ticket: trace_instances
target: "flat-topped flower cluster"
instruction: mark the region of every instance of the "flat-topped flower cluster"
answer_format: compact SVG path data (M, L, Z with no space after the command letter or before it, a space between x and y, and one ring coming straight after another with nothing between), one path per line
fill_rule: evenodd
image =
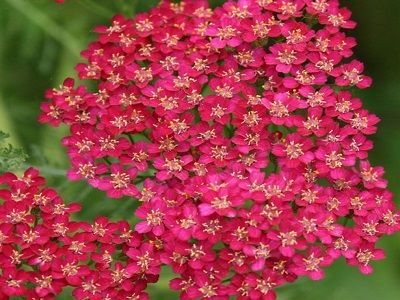
M0 278L0 299L22 296L26 299L54 299L66 286L73 287L73 295L75 299L146 299L146 295L143 291L148 283L157 281L160 270L160 261L156 252L157 246L157 237L149 235L145 237L133 231L127 221L111 222L105 217L99 216L91 223L72 220L72 214L80 210L80 204L66 204L53 188L46 188L44 178L40 176L38 170L30 168L20 178L10 172L0 176L0 184L5 188L0 190L0 196L3 201L0 205L0 268L2 272Z
M19 240L7 249L21 253L21 260L6 262L14 277L5 280L25 280L32 275L36 295L50 298L60 290L61 282L76 286L74 294L78 299L147 299L142 291L148 282L156 281L160 265L170 266L178 276L170 282L170 288L181 292L181 299L264 299L275 299L275 288L304 275L316 280L323 279L323 269L341 256L368 275L372 270L369 262L384 258L382 250L376 249L375 244L381 236L398 231L400 218L387 187L383 168L371 166L367 153L374 147L368 137L376 132L377 117L366 110L351 91L369 87L372 80L363 74L363 64L351 58L356 41L343 31L356 27L347 8L340 8L338 0L250 0L228 1L212 11L203 0L189 0L178 2L164 1L150 12L137 15L133 20L116 15L109 26L97 26L98 39L81 53L87 62L75 66L79 77L86 85L75 86L74 80L66 79L61 87L47 91L40 120L56 126L62 123L70 126L70 135L62 139L73 166L67 176L72 180L83 179L112 198L127 196L141 203L135 213L139 220L135 227L134 242L113 237L130 228L126 221L111 225L102 217L92 225L66 227L63 234L42 227L53 224L58 217L42 212L46 221L43 225L32 220L20 227L28 229L32 223L47 240L34 247ZM90 257L96 267L82 266L83 273L71 279L60 271L62 263L54 251L65 253L64 260L82 263ZM106 251L116 252L125 259L98 268ZM79 241L86 241L82 259L70 250L72 241ZM52 277L54 289L38 288L42 275ZM4 207L19 209L18 201L7 195ZM39 251L47 248L50 252L42 270ZM100 237L92 231L99 226L112 232ZM118 285L109 277L116 272L123 274ZM31 273L21 270L21 261L33 267ZM23 232L9 229L19 227L10 221L4 232ZM22 289L3 289L5 294L21 293ZM35 213L24 206L23 212Z

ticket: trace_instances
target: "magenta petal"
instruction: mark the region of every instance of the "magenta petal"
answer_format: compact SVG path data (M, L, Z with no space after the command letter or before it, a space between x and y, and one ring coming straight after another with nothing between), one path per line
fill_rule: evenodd
M264 268L265 264L265 259L258 259L251 265L251 269L256 272L259 271L260 271Z
M282 254L283 255L288 257L292 257L294 255L295 251L293 248L289 247L280 247L280 251Z
M139 273L140 269L140 268L136 263L132 263L128 265L125 269L126 272L131 276L135 274Z
M149 226L147 222L139 222L141 223L136 224L135 228L137 232L142 233L146 233L150 231L151 231L151 227Z
M361 273L365 275L368 275L372 273L373 272L373 268L369 265L361 265L359 268Z
M215 211L213 207L210 204L204 203L200 204L199 207L200 215L204 216L208 216L214 213Z
M212 39L211 43L210 43L212 47L219 49L225 47L226 43L226 42L218 38L213 38L215 39Z
M166 180L170 178L171 178L171 174L167 171L163 170L161 171L159 171L156 175L157 179L158 179L162 181Z
M318 271L314 271L309 274L309 277L313 280L320 280L324 278L324 272L321 270L316 270Z
M155 226L152 231L156 236L160 236L164 233L165 229L164 231L164 226L162 225L157 225L159 226Z

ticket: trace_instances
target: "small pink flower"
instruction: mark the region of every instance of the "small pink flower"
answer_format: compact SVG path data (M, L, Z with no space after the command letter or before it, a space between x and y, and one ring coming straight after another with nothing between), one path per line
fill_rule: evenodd
M145 220L136 224L135 228L137 232L142 233L146 233L152 231L157 237L163 234L165 230L164 221L165 216L167 215L168 211L166 204L161 200L153 200L153 201L145 203L136 210L135 215L139 218Z
M298 265L292 270L298 275L305 275L309 276L313 280L320 280L324 277L324 273L322 269L321 270L322 266L329 266L332 262L332 258L324 255L323 251L318 247L310 248L310 252L304 256L300 255L293 258L294 262Z
M182 180L186 180L188 178L189 174L185 167L187 165L194 159L191 155L186 155L182 157L177 156L169 158L165 158L157 157L154 161L154 166L160 170L156 175L159 180L166 180L171 178L176 177Z
M291 69L294 65L299 65L303 63L306 59L305 53L303 52L296 51L294 46L286 44L276 44L268 49L272 54L266 54L264 58L267 65L275 65L277 72L285 73L289 73Z
M372 273L373 269L370 263L373 260L380 260L385 258L385 255L383 250L379 249L375 249L373 245L366 243L364 243L359 246L355 255L353 258L347 259L347 263L350 265L355 265L359 267L360 272L366 275L368 275Z
M141 274L158 275L160 272L160 265L158 256L151 245L147 243L143 243L139 249L131 248L126 252L127 256L131 258L131 261L126 268L126 270L130 275L137 274Z
M371 77L367 77L361 74L365 68L361 62L355 60L346 65L342 65L340 71L338 70L337 72L339 76L336 80L336 84L339 86L352 86L354 85L361 89L368 88L372 83Z
M361 161L360 166L360 171L363 182L365 188L370 189L376 187L381 188L383 189L387 187L387 180L383 179L382 177L384 174L384 169L381 167L371 167L370 163L367 161Z
M107 191L107 195L112 198L119 198L125 195L128 196L135 196L138 194L138 190L135 185L132 184L132 181L137 177L137 171L134 167L127 170L124 170L121 165L115 164L110 165L111 173L110 178L98 179L93 181L93 185L101 190Z
M304 164L310 163L314 158L314 154L310 150L312 146L312 141L307 138L303 138L297 134L288 134L286 138L279 143L273 146L272 153L278 157L279 164L288 168L294 168L298 166L303 163Z
M329 31L334 33L338 31L339 27L348 29L352 29L355 28L356 24L354 21L349 20L351 16L351 12L348 9L344 8L339 8L336 6L330 6L326 12L322 15L320 16L320 20L321 24L326 24Z
M269 114L271 118L272 123L278 125L283 125L291 127L292 126L298 126L301 122L301 117L296 115L291 114L293 111L299 108L303 108L308 107L304 101L294 98L289 97L286 93L280 93L274 95L272 99L267 98L263 98L262 101L263 105L269 110Z
M222 18L220 26L209 26L206 32L208 35L213 37L211 41L211 46L218 49L222 48L226 46L236 47L241 44L240 33L241 33L238 27L238 20L227 18Z

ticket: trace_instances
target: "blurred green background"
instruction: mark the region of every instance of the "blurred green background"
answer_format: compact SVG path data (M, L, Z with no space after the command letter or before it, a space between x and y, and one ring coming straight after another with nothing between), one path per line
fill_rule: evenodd
M22 147L29 156L26 164L37 166L48 178L50 183L69 201L78 201L83 203L83 209L78 218L92 221L99 214L109 215L114 220L123 218L132 220L132 212L136 205L127 199L115 200L107 200L103 193L95 191L83 182L67 182L64 177L68 164L67 157L58 140L68 132L64 126L56 129L37 124L39 106L46 88L60 85L65 77L74 75L73 67L80 60L79 53L96 36L90 31L96 24L108 24L109 19L117 12L129 15L146 10L157 2L156 0L68 0L65 5L55 5L52 0L0 0L0 130L11 134L11 144ZM355 19L360 26L352 33L358 40L357 57L365 63L367 72L374 78L373 88L358 93L367 108L382 118L378 133L373 137L375 148L371 155L373 164L385 166L391 190L400 196L400 160L399 156L400 138L400 0L341 0L342 4L352 9ZM373 275L366 277L361 275L357 269L345 266L344 262L340 261L326 271L326 280L318 282L302 279L292 285L285 286L279 290L279 300L337 300L342 299L359 300L400 300L400 235L383 238L380 244L388 252L386 261L376 263ZM177 294L168 291L168 284L171 274L165 271L160 283L151 287L152 299L178 299ZM67 292L59 299L71 299ZM210 1L215 5L221 1ZM400 202L398 195L396 201Z

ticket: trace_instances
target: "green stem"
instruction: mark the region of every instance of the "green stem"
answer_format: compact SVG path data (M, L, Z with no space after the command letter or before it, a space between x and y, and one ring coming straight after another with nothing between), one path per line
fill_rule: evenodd
M111 165L112 164L111 160L107 157L106 156L104 157L103 158L107 164Z
M41 10L31 3L31 1L19 0L5 0L7 3L23 15L30 21L35 24L39 27L45 32L59 42L75 56L79 58L79 54L81 50L78 42L70 33L65 30Z
M233 277L228 277L230 278L227 278L221 281L223 282L220 283L226 283L231 281Z
M131 134L127 133L124 134L129 138L129 139L132 144L135 144L134 140Z
M134 185L136 185L143 182L148 178L149 178L151 177L143 176L137 176L137 180L135 182L134 180Z
M41 170L39 171L44 175L58 176L62 176L65 177L67 170L62 169L58 169L50 166L35 166L31 164L25 163L20 166L25 169L31 167Z

